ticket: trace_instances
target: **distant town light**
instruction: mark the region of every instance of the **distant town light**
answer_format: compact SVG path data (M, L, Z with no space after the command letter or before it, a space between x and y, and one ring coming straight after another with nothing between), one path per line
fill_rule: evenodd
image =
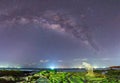
M85 67L79 66L78 68L80 69Z
M95 69L100 67L96 66L93 66L94 69L95 67Z
M51 66L50 69L53 70L56 68L53 66Z

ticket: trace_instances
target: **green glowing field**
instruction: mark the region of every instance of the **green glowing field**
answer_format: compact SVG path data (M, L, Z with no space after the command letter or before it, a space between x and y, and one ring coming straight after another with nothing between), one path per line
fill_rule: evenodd
M93 77L86 76L86 73L88 72L57 72L54 70L47 70L49 71L44 71L38 72L34 74L29 75L25 76L21 74L23 73L19 71L4 71L4 75L0 77L0 83L120 83L120 70L106 70L108 71L100 70L95 70L94 72L95 76ZM3 74L3 71L2 72Z
M120 83L120 71L114 70L110 70L105 74L104 75L103 71L95 71L95 77L90 77L86 76L86 72L62 72L48 71L43 71L38 73L33 76L33 77L37 77L40 79L37 79L37 83Z

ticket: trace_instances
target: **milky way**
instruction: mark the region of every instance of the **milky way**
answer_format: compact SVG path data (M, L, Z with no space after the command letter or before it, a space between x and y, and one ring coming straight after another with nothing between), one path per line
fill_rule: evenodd
M10 1L6 0L0 0L0 63L15 63L26 67L31 64L33 64L30 66L41 67L46 67L52 64L57 65L62 65L70 67L72 67L71 64L75 65L76 66L80 64L82 60L87 60L94 64L103 65L107 65L113 63L117 63L117 65L119 61L119 57L120 51L119 53L120 46L119 41L120 43L120 32L119 23L120 11L119 13L120 7L120 3L119 1L115 1L109 0L111 1L98 0L100 1L92 0L68 0L70 1L64 0L29 0L29 2L26 0L14 0Z
M94 39L92 37L90 32L89 31L89 27L87 26L83 23L81 22L83 22L82 19L83 21L82 17L78 19L82 20L80 22L77 22L77 21L74 16L70 15L69 13L65 13L65 11L60 11L56 10L58 11L48 10L50 11L46 11L39 13L41 14L37 16L31 15L25 16L27 15L21 15L23 16L16 15L12 17L11 16L13 15L2 15L3 19L0 21L1 27L1 28L4 27L8 27L9 25L9 28L13 26L18 24L23 25L27 25L31 24L39 26L40 28L43 27L41 28L46 28L62 32L65 32L76 38L77 38L83 43L87 45L92 47L94 50L99 51L99 48L94 41ZM12 14L14 15L14 10Z

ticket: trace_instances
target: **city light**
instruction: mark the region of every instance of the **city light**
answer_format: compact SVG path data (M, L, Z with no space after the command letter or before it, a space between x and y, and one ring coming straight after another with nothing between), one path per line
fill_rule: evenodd
M94 69L95 67L95 69L100 67L96 66L93 66Z
M50 69L53 70L56 68L53 66L51 66Z

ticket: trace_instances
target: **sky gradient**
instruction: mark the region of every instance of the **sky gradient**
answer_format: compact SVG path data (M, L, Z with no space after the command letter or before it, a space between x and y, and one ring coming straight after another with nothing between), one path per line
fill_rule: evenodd
M23 67L49 67L53 66L58 67L80 67L83 61L86 61L94 66L104 67L105 66L120 65L120 29L120 1L118 0L68 0L31 0L10 0L12 1L4 0L0 0L0 64L2 65L15 66L17 65Z

